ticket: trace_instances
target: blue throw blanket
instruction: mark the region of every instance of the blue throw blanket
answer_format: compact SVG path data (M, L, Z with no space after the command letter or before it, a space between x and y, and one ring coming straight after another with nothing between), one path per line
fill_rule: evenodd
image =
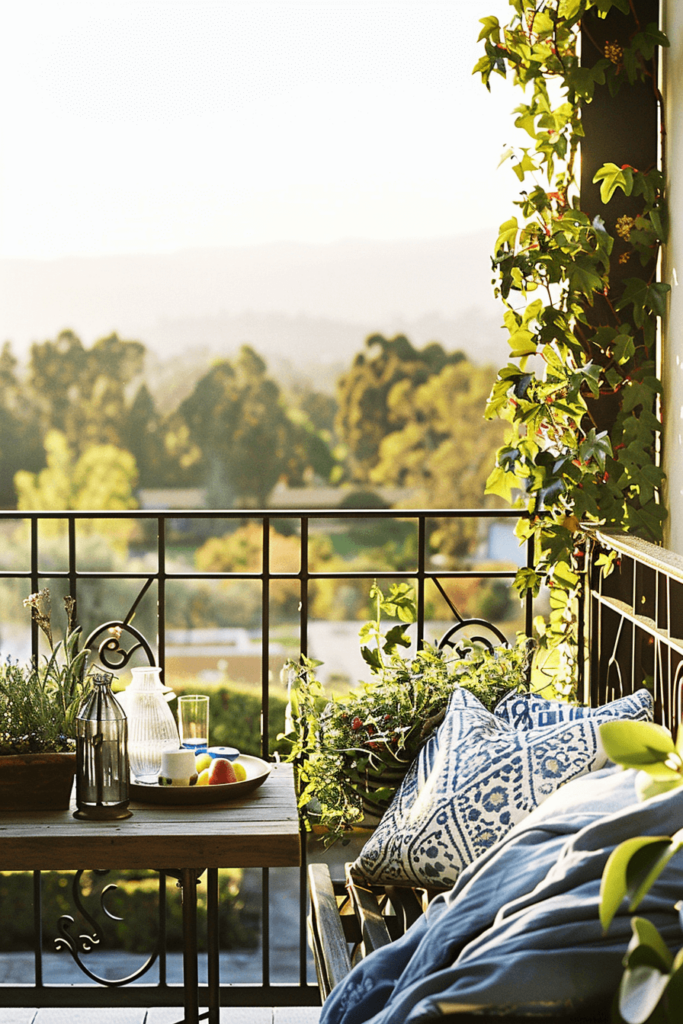
M574 781L552 796L500 842L463 872L453 890L434 899L427 912L402 938L368 956L333 991L324 1006L319 1024L405 1024L437 1018L458 1006L476 1012L571 1013L609 999L618 987L625 950L631 936L630 914L625 900L607 935L603 935L598 917L600 879L608 855L622 840L639 835L669 835L683 826L683 788L639 804L634 791L635 772L610 768ZM653 921L674 951L683 943L675 902L683 898L683 854L675 857L637 911Z

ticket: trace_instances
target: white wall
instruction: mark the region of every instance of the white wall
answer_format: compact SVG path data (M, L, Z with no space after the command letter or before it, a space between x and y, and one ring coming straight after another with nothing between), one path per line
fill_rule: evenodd
M664 251L663 279L671 286L669 311L664 327L661 370L664 387L664 466L668 479L666 497L670 515L665 528L665 546L683 555L683 4L678 0L663 0L663 26L672 44L664 58L665 123L667 135L666 153L669 199L672 226L669 242Z

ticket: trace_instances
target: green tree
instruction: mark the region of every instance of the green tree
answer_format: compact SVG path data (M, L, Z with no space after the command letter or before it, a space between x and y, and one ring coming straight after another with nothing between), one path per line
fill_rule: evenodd
M418 351L402 334L390 340L377 333L366 340L367 353L358 353L351 368L338 382L337 395L339 410L336 423L338 432L349 452L349 470L354 481L369 482L372 471L380 460L380 447L387 436L404 426L400 405L389 400L395 389L403 381L411 391L441 372L445 366L457 364L465 358L461 352L447 354L439 343L432 343Z
M65 434L70 447L79 454L93 445L111 444L122 448L128 411L126 391L131 382L142 372L145 350L140 342L123 341L115 334L99 340L88 350L72 331L63 331L56 340L32 345L28 381L39 411L41 433L45 434L50 429L57 429Z
M18 497L18 510L123 510L138 507L132 491L138 478L135 461L130 452L108 445L93 446L77 457L70 449L65 434L56 430L50 430L45 437L46 466L36 474L22 470L15 475L15 485Z
M500 421L485 421L483 417L491 380L491 369L476 366L464 359L447 365L424 383L416 385L408 378L398 381L387 394L388 414L397 427L381 441L377 464L370 472L370 478L374 483L407 486L412 492L410 503L429 508L461 508L494 507L498 502L484 497L485 485L495 453L503 441L505 429ZM477 520L443 521L438 532L439 549L442 554L460 556L467 554L478 537Z
M220 361L198 382L193 392L180 406L172 428L172 434L181 461L191 468L193 461L208 489L207 505L212 508L265 507L270 491L281 476L293 483L302 479L307 465L317 465L324 475L328 470L320 438L304 419L298 422L285 408L278 385L267 376L265 362L249 346L242 346L236 361Z
M10 343L6 341L0 353L0 508L15 508L16 498L13 483L15 473L22 468L38 470L44 459L39 431L35 430L32 404L16 373L17 361L12 352Z
M338 464L330 445L329 435L327 431L316 428L306 411L296 408L290 408L286 411L289 422L289 445L283 475L290 486L303 486L312 475L326 482L331 478Z
M166 431L163 419L156 407L155 400L144 382L137 391L121 431L123 445L134 456L139 474L140 484L145 487L179 486L184 483L177 461L169 453L165 443Z

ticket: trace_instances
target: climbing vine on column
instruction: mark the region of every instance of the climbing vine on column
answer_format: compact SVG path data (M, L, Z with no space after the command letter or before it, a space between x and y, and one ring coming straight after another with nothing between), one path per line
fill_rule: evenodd
M582 108L593 100L596 88L608 88L611 95L646 81L662 104L657 85L657 49L669 44L656 24L642 24L630 0L510 0L511 18L505 26L494 16L481 19L484 53L475 68L489 90L496 75L511 76L521 93L514 119L523 143L503 154L522 184L514 215L501 225L493 256L496 290L505 306L504 321L508 333L509 361L498 373L487 407L487 417L501 416L512 425L507 443L500 449L486 489L529 513L519 519L518 536L535 544L535 567L520 569L514 584L521 595L550 586L551 615L540 629L544 644L559 651L559 688L568 690L575 680L576 654L575 600L582 577L585 549L584 523L600 524L659 541L666 512L659 497L663 476L657 460L659 421L657 399L662 387L655 375L654 351L658 318L663 314L668 286L657 280L657 254L668 230L662 169L607 163L595 174L603 204L619 193L639 198L636 215L618 218L611 233L598 215L591 219L582 209L576 177L582 136ZM606 17L612 12L629 19L627 46L609 43L579 57L579 41L588 17Z

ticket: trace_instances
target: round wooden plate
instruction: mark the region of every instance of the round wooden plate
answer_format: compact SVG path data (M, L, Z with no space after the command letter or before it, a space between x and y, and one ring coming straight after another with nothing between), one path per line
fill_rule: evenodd
M244 766L247 776L246 780L233 783L217 785L179 787L163 786L156 784L145 784L130 782L130 799L136 802L166 805L196 805L227 802L245 796L263 784L269 775L272 767L269 763L251 755L241 755L237 760Z

